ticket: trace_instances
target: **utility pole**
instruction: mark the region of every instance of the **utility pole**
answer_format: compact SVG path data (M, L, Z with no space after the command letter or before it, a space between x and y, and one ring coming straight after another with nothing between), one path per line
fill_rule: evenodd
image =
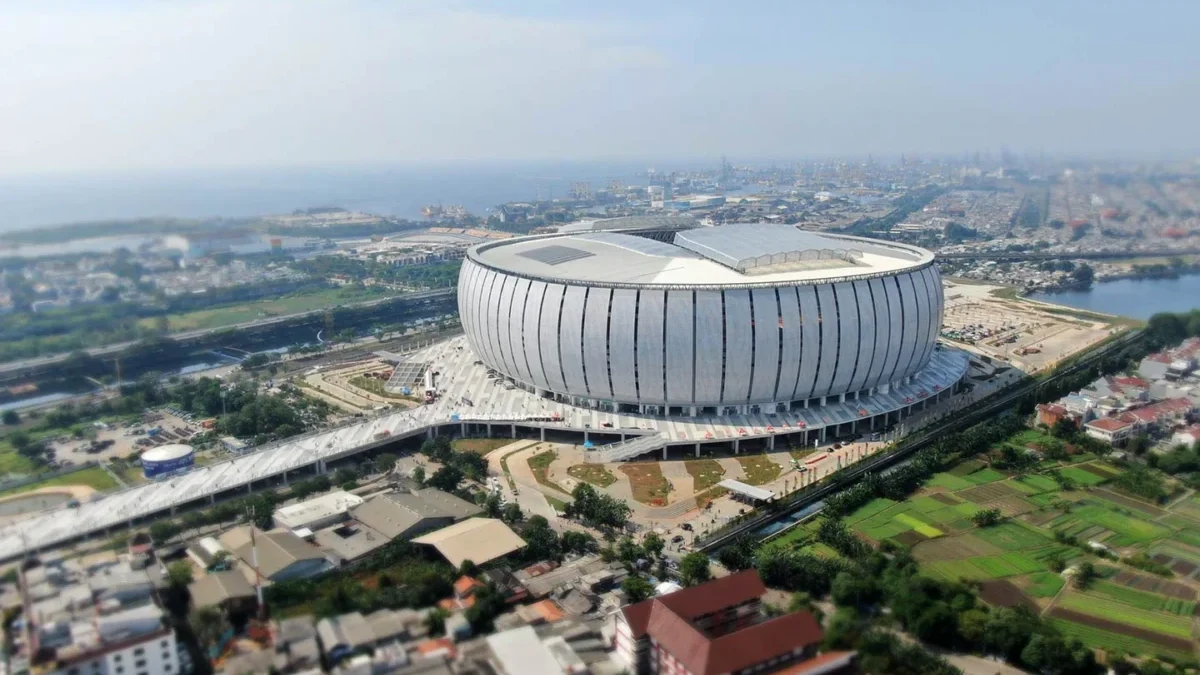
M259 568L256 541L256 536L255 513L256 507L252 505L249 509L250 530L252 549L252 564L255 575L255 587L259 618L265 618L265 610L263 598L262 581L261 574Z

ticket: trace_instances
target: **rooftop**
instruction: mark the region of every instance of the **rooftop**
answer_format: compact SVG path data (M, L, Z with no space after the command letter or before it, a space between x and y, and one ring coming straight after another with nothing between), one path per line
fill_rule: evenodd
M434 546L442 556L456 568L460 567L464 561L469 560L481 565L525 547L525 542L502 521L488 518L472 518L414 539L414 543Z
M629 287L714 286L723 287L787 283L813 283L870 277L923 267L934 260L930 252L910 246L855 237L803 231L788 225L760 224L737 224L711 228L683 229L652 238L626 232L596 231L537 236L484 244L472 249L468 256L477 263L515 275L546 280Z
M301 502L279 508L274 513L274 521L280 526L295 529L311 523L346 513L351 509L362 504L364 499L355 495L342 491L335 491Z

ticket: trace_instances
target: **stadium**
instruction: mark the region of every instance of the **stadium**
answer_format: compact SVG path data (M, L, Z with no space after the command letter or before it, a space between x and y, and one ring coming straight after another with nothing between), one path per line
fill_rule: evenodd
M181 444L169 444L149 449L143 453L140 458L144 473L146 478L156 478L194 465L195 457L194 449L190 446Z
M486 243L472 249L462 267L459 284L459 311L468 341L481 362L528 391L575 406L646 415L725 415L781 412L869 395L906 381L926 367L933 355L943 312L942 284L930 252L911 246L847 236L802 231L787 225L756 224L698 227L689 219L633 220L628 228L586 230Z

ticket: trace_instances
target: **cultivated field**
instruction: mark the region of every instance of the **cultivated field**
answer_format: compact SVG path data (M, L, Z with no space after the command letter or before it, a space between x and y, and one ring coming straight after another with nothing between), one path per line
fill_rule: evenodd
M981 599L995 606L1026 606L1043 615L1066 636L1078 638L1088 646L1131 653L1194 658L1200 629L1197 600L1200 589L1200 497L1189 490L1175 493L1165 504L1154 504L1119 489L1113 483L1123 470L1092 455L1077 455L1061 461L1043 460L1034 469L1016 474L990 465L995 453L967 460L929 479L923 488L902 502L876 498L843 519L857 535L876 544L885 542L910 548L925 574L949 580L965 580L980 584ZM795 547L824 555L837 555L816 541L814 523L784 533L766 545ZM1026 449L1045 439L1043 432L1031 428L1001 444ZM1004 521L989 527L977 527L971 517L983 509L999 509ZM1093 564L1099 576L1083 585L1073 582L1072 572L1085 561Z

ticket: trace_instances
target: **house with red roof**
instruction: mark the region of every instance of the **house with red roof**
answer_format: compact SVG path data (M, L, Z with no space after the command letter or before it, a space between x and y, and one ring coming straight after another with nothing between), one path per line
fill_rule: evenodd
M1121 445L1133 434L1135 426L1134 422L1114 417L1103 417L1087 422L1084 426L1084 430L1087 435L1107 442L1115 446Z
M616 657L629 671L641 675L743 675L751 673L801 675L853 673L855 656L854 652L835 652L818 656L817 650L823 638L823 629L811 613L804 611L769 618L763 610L762 597L767 591L756 570L751 569L627 606L614 615Z

